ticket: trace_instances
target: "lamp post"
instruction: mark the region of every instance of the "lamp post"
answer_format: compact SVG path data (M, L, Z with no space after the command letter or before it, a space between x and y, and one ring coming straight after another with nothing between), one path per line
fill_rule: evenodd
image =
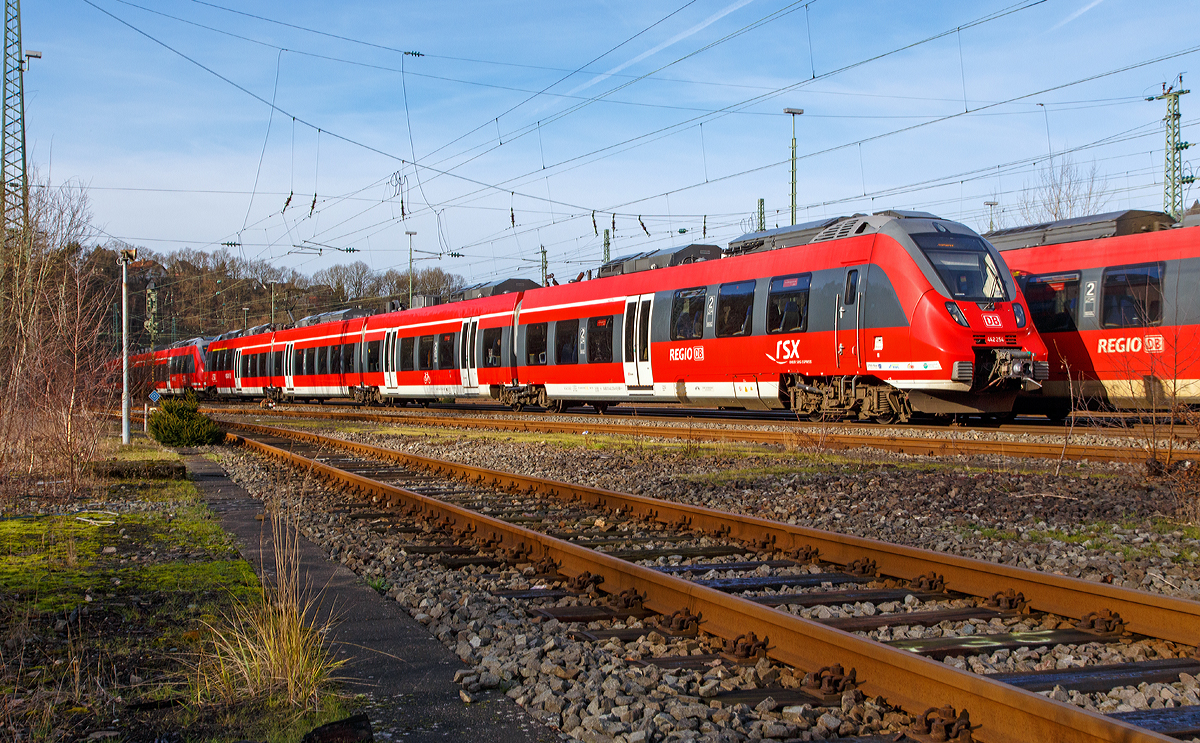
M792 123L791 158L791 224L795 225L797 220L796 211L796 181L797 172L796 149L795 121L796 116L804 114L804 109L792 108L785 108L783 113L791 115Z
M244 307L242 308L244 315L244 321L243 325L244 327L244 331L248 329L248 315L249 307Z
M989 207L989 232L993 232L995 230L994 223L994 208L1000 203L996 201L985 201L984 204Z
M130 407L129 370L129 345L128 341L129 329L128 295L127 286L127 268L129 263L136 260L137 249L121 249L118 260L122 268L122 362L123 366L122 393L122 445L130 445Z
M417 233L414 231L406 231L406 233L409 237L410 254L409 277L409 285L408 308L412 310L413 304L413 238Z

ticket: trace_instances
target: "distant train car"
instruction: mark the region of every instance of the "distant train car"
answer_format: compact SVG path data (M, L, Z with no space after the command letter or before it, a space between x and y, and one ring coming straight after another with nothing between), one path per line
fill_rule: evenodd
M130 356L131 376L131 393L136 397L143 397L156 389L160 395L176 395L188 392L204 393L207 385L206 350L210 339L194 338L173 344L167 348L137 353Z
M1133 410L1166 410L1176 405L1200 405L1200 218L1190 218L1181 226L1164 213L1129 210L998 231L987 236L1004 256L1028 299L1031 318L1049 349L1050 375L1042 390L1019 400L1020 409L1062 419L1073 409L1105 407Z

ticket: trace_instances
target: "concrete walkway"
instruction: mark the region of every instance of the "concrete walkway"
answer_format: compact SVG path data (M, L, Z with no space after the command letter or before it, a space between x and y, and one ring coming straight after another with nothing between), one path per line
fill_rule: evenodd
M495 741L499 743L520 743L559 740L558 734L539 723L499 691L476 695L477 701L469 705L462 702L453 675L465 665L394 602L387 600L361 582L352 571L327 559L321 549L302 537L299 546L302 582L321 589L320 611L340 618L332 633L334 647L349 663L341 670L348 692L366 694L372 701L365 710L370 717L377 740L432 741ZM235 536L243 557L269 579L275 570L270 519L258 520L263 513L262 502L229 479L221 466L188 449L182 452L191 479L210 508L218 515L225 530Z

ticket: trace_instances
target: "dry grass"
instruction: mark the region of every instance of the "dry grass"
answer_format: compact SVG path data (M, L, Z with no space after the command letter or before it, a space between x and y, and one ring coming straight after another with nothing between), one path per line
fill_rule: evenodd
M325 639L335 620L315 621L319 596L309 591L300 575L299 536L294 523L276 503L271 518L275 581L264 580L259 600L253 603L238 602L230 613L215 622L204 624L211 635L204 652L195 660L191 674L193 698L198 702L237 703L253 700L275 707L290 708L302 713L320 711L340 680L335 674L345 662L337 660Z

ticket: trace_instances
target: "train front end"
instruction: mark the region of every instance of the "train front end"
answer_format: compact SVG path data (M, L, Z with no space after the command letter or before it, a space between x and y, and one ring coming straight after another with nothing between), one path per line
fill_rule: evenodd
M921 273L923 291L915 303L912 321L912 358L927 357L937 360L941 374L906 385L914 408L930 413L1009 415L1019 393L1038 389L1048 377L1047 349L1030 321L1026 302L999 252L985 240L965 226L944 220L911 219L893 223L902 226L908 240L900 241Z

